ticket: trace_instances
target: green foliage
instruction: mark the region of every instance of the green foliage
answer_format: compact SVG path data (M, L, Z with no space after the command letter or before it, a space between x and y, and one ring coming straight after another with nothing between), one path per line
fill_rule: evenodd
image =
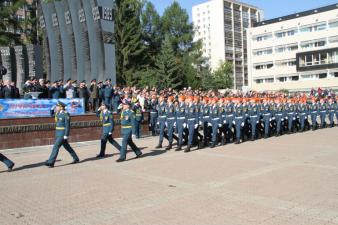
M232 64L226 61L227 62L220 62L219 68L211 74L210 71L204 71L204 73L202 77L202 85L204 89L215 89L213 90L232 88L233 86L233 82L231 77L232 73Z

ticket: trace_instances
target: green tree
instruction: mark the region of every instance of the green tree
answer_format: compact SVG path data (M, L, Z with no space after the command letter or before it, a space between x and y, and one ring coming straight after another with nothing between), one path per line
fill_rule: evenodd
M15 31L22 30L20 23L17 19L15 15L19 8L23 7L26 3L25 0L13 0L10 5L5 2L1 1L0 6L0 46L4 46L17 45L22 43L21 37L22 36Z
M221 60L219 67L216 71L214 71L212 75L213 79L213 85L215 89L222 89L231 88L233 87L233 83L232 76L233 67L231 63L227 61L223 62Z
M193 36L193 24L189 22L189 16L186 10L181 7L177 1L174 1L169 7L165 9L162 18L162 29L164 34L169 36L174 51L176 55L181 55L185 52L188 52L192 46Z
M180 75L180 68L177 64L177 60L176 58L170 42L169 36L167 35L162 45L161 53L158 56L155 63L156 67L155 70L157 77L158 82L157 85L160 89L164 88L169 87L176 89L180 88L183 83L182 81L182 77Z
M142 2L135 0L116 0L115 32L116 48L117 79L118 84L126 84L132 86L138 82L136 72L139 71L144 63L144 55L146 47L142 41L142 36L140 18L141 10L142 6Z
M161 49L161 45L164 38L161 29L161 18L159 14L157 12L154 6L151 2L146 1L142 9L141 16L141 22L142 40L144 43L146 47L145 53L147 62L147 65L154 66L155 59L157 55L160 51Z

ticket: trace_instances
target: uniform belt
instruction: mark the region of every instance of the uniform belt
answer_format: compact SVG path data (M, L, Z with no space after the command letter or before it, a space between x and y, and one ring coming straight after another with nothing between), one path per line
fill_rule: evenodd
M225 117L230 118L228 117L233 117L233 115L228 115Z
M185 119L185 117L179 117L176 119Z
M243 118L243 116L239 116L241 117L234 117L237 118Z
M110 126L112 124L110 123L107 123L103 124L103 126Z
M256 115L254 116L249 116L252 117L259 117Z
M265 115L271 115L271 113L265 113L267 114L262 114Z
M306 115L306 113L301 113L301 115Z
M295 114L293 113L286 113L290 115Z
M206 119L211 117L210 116L205 116L202 118Z
M197 120L194 118L189 118L188 120L192 121L193 120Z
M314 111L310 112L314 114L315 113L319 113L317 111Z
M175 119L175 117L171 117L166 119L171 120Z
M136 116L142 116L142 114L136 114Z
M152 114L156 114L158 112L149 112Z
M277 114L275 115L281 116L284 114Z
M321 111L323 114L325 112L326 114L326 111Z
M159 118L166 118L166 116L159 116Z
M335 112L337 110L330 110L331 112Z
M65 130L65 127L56 127L56 130Z
M211 120L219 120L219 118L214 118Z
M123 130L124 129L132 128L132 126L122 126Z

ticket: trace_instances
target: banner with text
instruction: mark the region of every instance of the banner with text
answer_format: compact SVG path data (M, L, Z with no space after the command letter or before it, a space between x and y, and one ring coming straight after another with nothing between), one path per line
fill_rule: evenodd
M46 117L50 116L50 110L56 105L59 100L68 106L66 106L66 111L73 115L81 115L85 114L85 110L84 103L83 99L39 99L35 100L31 99L30 100L22 99L0 99L0 119L13 118L42 117Z

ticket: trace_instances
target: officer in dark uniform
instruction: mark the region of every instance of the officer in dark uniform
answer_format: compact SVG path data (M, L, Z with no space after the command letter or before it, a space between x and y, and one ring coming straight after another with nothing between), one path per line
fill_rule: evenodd
M112 100L114 91L113 87L111 83L111 79L106 79L106 83L103 87L103 92L104 102L106 106L107 106L109 110L112 110Z
M272 116L270 106L269 102L268 104L268 99L263 99L263 104L261 110L263 119L264 127L264 138L268 138L270 129L270 123Z
M308 121L307 123L309 112L308 105L306 103L306 99L301 99L299 104L298 105L297 104L298 108L297 112L298 111L300 126L300 132L304 132L305 130L305 125L308 125Z
M212 133L211 126L208 125L211 124L210 115L210 105L208 104L209 100L207 97L203 98L203 101L200 107L201 114L200 112L200 122L202 122L203 132L204 139L203 143L203 147L209 146L208 145L211 140L211 131Z
M55 108L56 109L51 110L51 115L55 114L56 131L55 135L56 139L52 152L48 161L46 161L46 166L53 168L60 148L62 146L69 152L73 159L72 165L73 164L79 163L79 159L77 155L71 146L69 145L68 140L70 132L70 117L69 113L65 111L65 109L66 105L63 103L59 101Z
M112 135L114 129L114 125L113 114L108 109L107 107L103 102L101 106L98 110L97 113L97 115L100 119L102 123L103 127L101 139L101 148L100 152L97 156L97 158L101 158L105 157L105 153L107 141L109 141L119 152L121 148L121 147L114 139Z
M276 135L277 137L281 135L282 133L282 124L284 121L285 117L284 106L280 99L276 98L275 101L275 110L274 115L276 123Z
M158 103L155 95L153 95L151 100L150 107L150 116L149 127L152 134L152 136L156 136L156 127L158 116L157 105Z
M139 139L141 136L141 126L143 119L143 117L142 108L138 99L136 99L136 101L133 106L133 108L132 108L135 114L135 118L134 122L133 133L135 135L136 139Z
M225 143L226 135L227 135L225 127L226 123L226 114L225 105L224 103L225 99L221 98L220 98L218 102L219 104L218 112L219 118L219 129L218 127L219 136L221 143L221 145L225 145Z
M226 139L226 143L230 143L231 142L230 140L235 138L234 131L234 107L233 107L234 105L231 98L227 98L229 99L226 99L225 112L226 110L226 121L225 128L227 135Z
M330 97L328 101L329 101L328 105L329 115L330 126L331 128L334 127L334 117L336 113L337 105L334 101L334 99Z
M134 118L135 117L134 113L130 108L130 104L131 104L128 100L124 99L122 103L123 107L123 109L121 113L121 126L122 144L120 154L120 158L116 161L118 162L122 162L126 160L127 149L127 145L129 145L132 149L136 155L136 158L141 158L142 154L141 150L136 146L132 139L132 129Z
M15 164L9 159L7 157L0 153L0 161L4 163L7 167L8 168L8 172L11 172Z
M321 128L326 128L326 119L328 112L328 104L327 104L325 99L321 98L323 99L320 99L319 110L320 120L321 124L320 122L320 128L323 129Z
M244 116L243 107L241 103L241 99L235 99L234 112L234 118L236 130L236 144L240 144L241 140L242 132L242 127L244 127ZM244 141L243 139L242 141Z

